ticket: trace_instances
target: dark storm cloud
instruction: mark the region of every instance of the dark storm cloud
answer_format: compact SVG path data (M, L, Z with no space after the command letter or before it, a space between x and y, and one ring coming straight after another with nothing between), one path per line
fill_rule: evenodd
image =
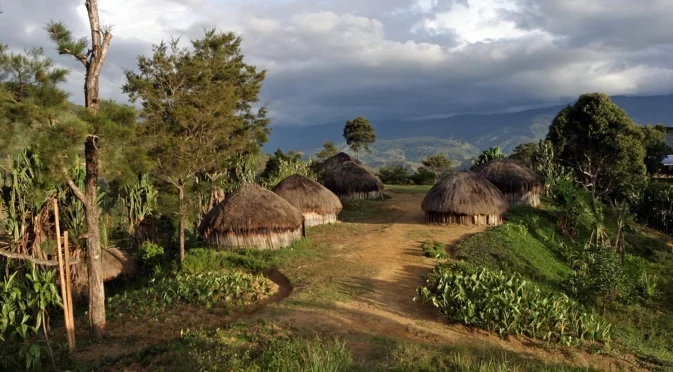
M362 114L381 117L410 118L466 112L492 111L545 102L555 104L587 91L603 91L610 94L644 94L669 93L673 88L673 34L670 29L673 1L667 0L598 0L591 2L555 0L327 0L117 0L102 4L101 20L112 19L116 23L115 34L103 72L102 96L127 102L119 87L123 84L123 70L135 68L137 54L150 54L153 43L179 36L185 44L215 26L222 30L232 30L244 36L243 49L248 61L268 71L261 102L269 103L276 124L310 125ZM72 59L56 55L42 28L49 19L65 20L77 35L88 35L82 0L50 1L46 0L0 1L4 14L0 15L0 40L16 49L43 45L53 59L75 71L66 87L78 101L82 85L81 67Z

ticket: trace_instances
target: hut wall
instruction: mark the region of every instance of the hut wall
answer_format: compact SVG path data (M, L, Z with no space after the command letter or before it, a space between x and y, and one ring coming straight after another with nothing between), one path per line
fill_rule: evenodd
M337 222L337 214L329 214L323 215L312 212L307 212L303 214L305 226L307 227L325 224L329 224Z
M368 192L362 192L346 194L337 193L337 195L341 201L357 200L370 199L378 199L382 198L383 193L380 191L372 191Z
M498 225L502 223L502 215L463 215L447 213L429 212L425 212L425 221L430 223L443 224L477 225Z
M254 247L263 250L276 250L290 245L295 241L302 239L302 229L301 226L294 230L279 232L256 233L248 234L243 234L230 232L225 234L212 234L208 237L207 242L210 246L221 248L235 248Z
M509 206L526 206L535 207L539 206L540 202L540 193L535 193L530 192L523 194L518 193L508 194L504 194L508 201Z

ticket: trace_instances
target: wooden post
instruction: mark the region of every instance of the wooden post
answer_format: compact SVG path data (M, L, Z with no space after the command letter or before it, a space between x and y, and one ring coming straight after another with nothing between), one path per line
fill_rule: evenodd
M68 304L68 315L70 322L70 328L67 329L68 333L68 341L69 347L71 352L74 351L76 343L75 342L75 336L74 309L72 299L72 293L71 276L69 254L69 242L68 231L64 231L63 238L65 269L67 295L66 296Z
M70 327L70 320L68 308L67 293L65 278L64 267L62 257L61 238L57 200L58 199L53 199L54 210L55 220L57 252L57 256L59 273L61 292L63 307L65 324L69 334ZM74 346L71 342L69 335L68 337L69 350L73 350Z

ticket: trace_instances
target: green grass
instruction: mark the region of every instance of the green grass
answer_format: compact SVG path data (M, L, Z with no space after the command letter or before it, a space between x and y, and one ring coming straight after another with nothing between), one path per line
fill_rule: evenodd
M525 357L497 348L482 347L471 345L450 345L442 346L417 343L400 343L393 339L373 339L366 334L356 339L381 348L380 352L368 355L365 359L355 357L351 351L351 341L331 335L303 334L284 325L259 321L252 324L239 325L207 331L201 330L186 330L181 338L161 345L149 347L121 357L108 359L94 367L99 371L126 369L164 372L192 370L223 371L243 371L256 372L260 371L317 372L450 371L585 371L589 370L542 362L534 357Z
M398 193L407 194L424 194L428 192L433 185L385 185L385 190L386 190Z
M553 223L548 215L537 211L526 209L515 210L506 217L510 220L504 224L467 238L458 243L454 248L454 257L471 263L478 267L486 267L492 270L502 270L506 272L516 272L529 279L539 284L542 288L560 290L562 281L572 272L569 266L560 261L557 243L562 240L554 232ZM530 228L525 220L529 220Z
M572 272L564 254L572 245L582 244L589 236L591 229L586 219L579 222L579 236L572 239L563 236L555 226L555 206L546 201L543 209L513 208L505 215L506 223L470 237L457 244L453 250L453 256L476 265L507 272L516 272L547 290L555 292L566 292L563 282ZM673 278L670 274L673 270L673 256L667 237L640 226L635 226L625 232L625 245L627 253L642 261L647 274L656 277L657 288L656 295L648 299L631 298L613 303L607 308L603 317L613 325L613 334L617 345L633 352L642 359L661 367L673 367ZM616 222L608 215L605 222L610 237L614 239Z

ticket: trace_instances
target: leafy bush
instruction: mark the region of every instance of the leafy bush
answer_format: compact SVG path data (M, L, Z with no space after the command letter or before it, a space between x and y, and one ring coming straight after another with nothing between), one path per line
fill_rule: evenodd
M441 259L450 258L448 253L446 252L446 248L444 243L437 241L426 240L422 244L422 248L425 253L425 257L439 258Z
M421 300L430 302L453 321L495 332L503 338L511 334L524 335L549 342L567 345L577 345L584 341L609 343L611 326L586 313L582 307L564 295L545 294L537 287L527 282L519 274L506 275L501 271L497 273L484 268L474 270L466 265L451 263L440 265L434 269L427 279L426 286L416 289Z
M147 311L151 311L153 315L178 302L203 305L209 308L219 305L224 305L230 310L237 305L241 310L245 303L254 302L270 294L272 290L269 280L260 275L254 275L237 271L229 271L227 272L206 272L197 274L189 273L180 273L174 276L151 280L148 287L130 291L115 295L107 299L111 316L121 316L132 309L136 310L139 315Z
M426 168L420 167L417 172L410 176L410 180L417 185L433 185L436 180L436 174Z
M37 269L35 265L29 264L27 272L21 276L16 271L0 283L0 370L31 370L38 371L46 368L42 364L44 359L48 356L53 356L50 340L37 341L37 337L42 333L47 325L48 312L63 305L55 283L57 271L53 270L42 271Z
M147 272L155 271L161 263L164 257L164 248L157 244L150 241L145 241L138 249L138 257L144 270L149 271Z
M393 165L386 167L380 167L378 175L379 179L385 184L398 185L406 185L411 183L409 172L407 168L403 165Z

